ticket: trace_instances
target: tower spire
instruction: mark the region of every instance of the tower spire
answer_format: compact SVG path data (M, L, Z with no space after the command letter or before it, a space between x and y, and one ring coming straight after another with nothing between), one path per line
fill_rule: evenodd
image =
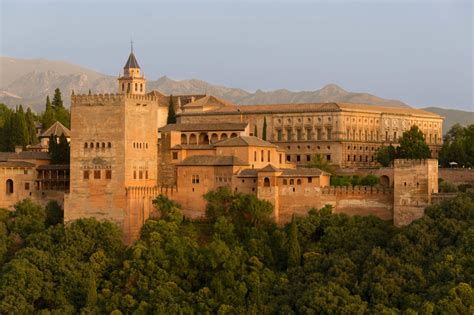
M133 40L131 40L130 44L131 42L131 53L133 53Z

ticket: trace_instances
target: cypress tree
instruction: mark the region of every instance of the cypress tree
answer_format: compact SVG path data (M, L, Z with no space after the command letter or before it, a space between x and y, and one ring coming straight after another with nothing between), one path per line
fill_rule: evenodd
M28 144L36 144L38 141L36 134L35 118L34 115L29 107L28 108L26 114L26 119L28 131L29 139Z
M290 228L289 242L288 246L288 267L295 267L300 265L301 257L301 252L300 245L298 239L298 228L296 222L295 217L293 216Z
M258 137L258 132L257 125L255 125L254 130L254 136L257 137Z
M173 97L174 96L170 95L170 98L168 110L167 124L175 124L176 122L176 117L175 110L173 102Z
M267 126L266 117L264 117L263 127L262 134L262 138L263 140L267 140Z
M20 145L24 147L28 144L28 132L25 114L21 105L20 106L12 116L11 123L11 130L10 139L11 137L10 149L13 150L16 145Z
M48 129L49 127L53 125L56 120L55 116L55 112L50 101L49 95L48 97L47 95L46 102L45 111L42 116L42 119L41 119L43 126L42 126L44 130Z
M53 164L57 164L58 158L58 146L56 137L52 134L51 134L49 138L48 151L49 155L51 158L51 163Z
M69 164L70 160L70 146L65 135L63 134L62 133L59 139L59 143L57 148L58 150L58 157L59 159L58 164Z
M63 105L63 103L60 89L56 88L54 94L52 104L55 108L56 109L65 107Z

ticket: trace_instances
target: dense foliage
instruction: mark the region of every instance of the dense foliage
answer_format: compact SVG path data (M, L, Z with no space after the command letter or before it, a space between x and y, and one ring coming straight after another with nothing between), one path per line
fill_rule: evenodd
M331 174L334 173L334 167L331 165L329 161L325 159L322 155L318 154L317 154L313 156L311 160L306 166L310 168L317 168L321 170Z
M175 124L176 122L176 118L175 107L173 101L173 95L170 95L170 98L168 108L167 124Z
M46 99L45 110L41 117L41 121L43 125L43 129L45 130L58 121L66 127L70 129L70 112L64 107L62 99L61 92L58 87L55 91L52 103L48 95Z
M197 313L240 314L300 313L307 314L472 314L474 310L474 197L466 194L427 209L425 217L400 230L374 217L353 217L331 213L331 207L310 211L306 218L295 218L285 228L272 224L268 203L249 196L221 190L205 196L209 202L206 221L189 221L183 218L178 205L162 196L154 201L159 213L146 222L141 231L140 239L128 248L122 246L119 230L111 223L82 219L64 226L58 222L57 206L50 206L48 211L26 200L18 204L15 212L0 211L0 313L31 313L35 311L45 314L99 313L114 314L184 314Z
M69 164L70 160L70 145L65 135L61 133L62 136L58 137L51 135L49 139L48 152L51 158L51 164Z
M460 167L474 167L474 125L463 127L456 123L448 132L445 136L443 145L439 155L439 161L442 166L449 167L451 162L455 162Z
M3 104L0 104L0 151L6 152L15 150L15 146L19 146L26 147L27 145L36 144L38 141L36 134L35 122L37 119L29 107L26 112L20 104L14 111Z
M359 186L357 185L366 186L375 186L379 184L380 184L380 179L377 175L368 174L368 175L361 177L356 175L348 176L331 176L330 181L330 185L333 186Z
M415 124L408 130L404 132L402 136L399 140L399 146L396 148L391 145L387 146L383 146L378 149L376 155L376 161L380 163L383 166L387 167L392 163L394 159L426 159L431 157L431 153L429 148L425 140L425 135L421 132Z

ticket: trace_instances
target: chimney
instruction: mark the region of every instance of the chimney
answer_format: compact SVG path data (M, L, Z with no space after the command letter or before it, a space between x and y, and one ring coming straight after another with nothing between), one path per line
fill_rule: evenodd
M23 147L20 145L16 145L15 148L15 153L19 153L23 151Z

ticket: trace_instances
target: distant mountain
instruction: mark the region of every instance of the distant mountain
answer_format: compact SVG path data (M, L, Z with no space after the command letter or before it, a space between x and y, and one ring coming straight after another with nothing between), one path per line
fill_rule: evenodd
M89 89L94 93L108 93L115 92L117 88L116 77L105 75L90 69L60 61L51 61L43 59L19 59L7 57L0 57L0 102L13 106L20 104L32 107L37 113L44 109L46 95L52 96L56 87L61 89L66 106L70 105L70 94L72 90L80 94L88 93ZM283 89L268 91L257 90L254 94L242 89L226 87L195 79L176 81L165 76L155 80L148 80L147 90L157 89L166 94L210 94L240 104L302 103L307 102L344 102L399 107L408 107L408 105L400 101L381 98L367 93L348 92L335 84L329 84L319 90L311 91L300 91L296 92ZM424 109L445 116L444 130L447 131L455 123L468 124L473 123L473 113L454 110L448 110L436 107L429 107Z
M458 110L439 108L441 107L427 107L421 109L438 114L444 117L443 130L443 134L450 130L450 129L454 124L458 123L464 126L471 125L469 124L474 124L474 112L469 112Z

